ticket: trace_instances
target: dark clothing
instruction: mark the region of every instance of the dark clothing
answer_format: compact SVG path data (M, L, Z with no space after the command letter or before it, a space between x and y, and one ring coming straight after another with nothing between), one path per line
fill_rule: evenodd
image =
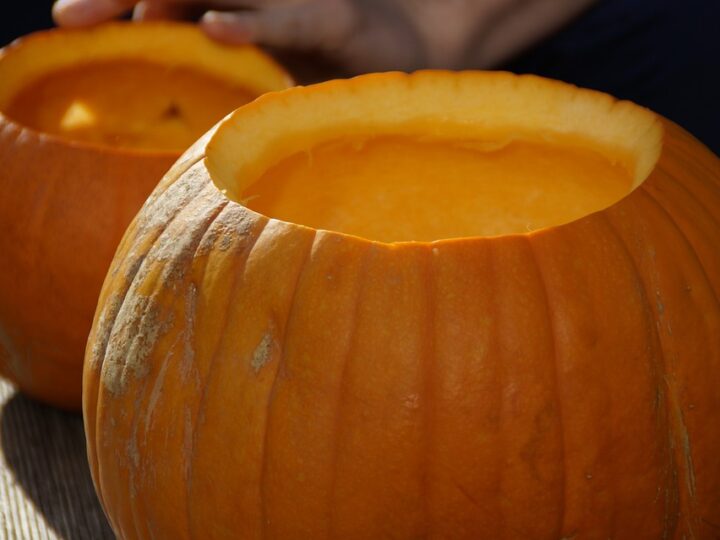
M720 0L600 0L597 4L562 30L503 67L517 73L533 73L606 92L619 98L628 99L651 109L678 123L708 145L716 154L720 154Z

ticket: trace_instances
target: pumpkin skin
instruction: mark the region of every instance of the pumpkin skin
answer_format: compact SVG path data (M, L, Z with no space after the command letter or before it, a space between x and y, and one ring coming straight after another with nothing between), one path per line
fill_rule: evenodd
M513 74L422 72L368 76L266 95L235 112L196 144L165 176L127 231L104 284L86 352L83 407L93 481L114 530L120 538L634 538L716 538L720 513L720 248L720 163L715 155L679 127L633 105L555 82ZM581 140L583 134L652 158L638 161L638 186L616 204L573 221L530 233L421 242L384 243L271 219L240 205L242 187L280 157L319 138L356 132L432 132L439 136L465 136L478 126L491 131L494 124ZM286 119L282 130L258 130L280 118Z
M0 162L3 166L0 175L0 251L4 260L0 266L0 374L15 382L27 395L60 407L78 410L81 406L82 366L85 346L101 285L122 234L161 177L184 150L130 149L79 141L30 129L2 113L10 98L27 84L44 75L91 62L144 61L161 65L195 67L199 72L230 79L257 94L287 87L290 83L286 73L264 54L253 48L227 48L213 43L191 25L156 23L139 25L116 23L85 30L55 30L24 37L0 52Z

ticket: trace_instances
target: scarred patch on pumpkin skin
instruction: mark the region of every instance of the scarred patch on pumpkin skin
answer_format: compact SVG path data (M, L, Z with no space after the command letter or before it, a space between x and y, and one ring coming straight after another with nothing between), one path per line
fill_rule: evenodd
M114 322L122 305L122 298L117 294L113 294L106 302L106 304L98 319L93 347L90 357L90 367L97 370L102 364Z
M211 184L205 182L204 187L185 209L169 223L155 241L135 276L127 276L132 284L114 322L106 349L102 378L105 387L114 395L122 392L127 385L129 374L134 374L135 378L142 379L149 371L148 359L157 342L172 323L173 311L161 308L155 293L149 295L138 292L147 285L147 280L159 270L160 274L156 278L161 290L179 292L192 266L198 247L206 233L228 202ZM189 300L192 305L193 285L189 291Z
M203 163L198 160L180 174L175 182L169 185L166 190L150 196L144 207L138 215L136 238L140 238L157 229L166 227L169 222L173 220L180 210L187 207L191 201L200 195L208 183Z
M163 278L166 284L174 288L183 280L197 252L200 243L208 230L227 203L226 199L222 198L213 187L208 185L198 197L193 205L187 208L176 221L173 225L180 230L180 234L170 234L175 232L172 225L157 239L147 257L150 262L157 262L164 263Z
M255 350L251 362L251 366L257 376L263 367L271 360L272 352L272 344L273 340L272 333L269 329L265 334Z
M185 325L182 333L183 345L183 351L182 362L180 368L180 373L183 383L187 381L192 368L195 353L193 345L195 325L195 319L197 307L197 288L194 283L190 283L186 292L185 307Z
M680 427L680 435L682 450L686 463L687 475L686 482L690 496L694 498L696 493L696 489L695 470L692 455L688 431L684 416L682 409L679 407L677 408L678 420Z
M206 233L197 249L196 257L205 256L213 252L219 251L223 252L229 249L240 239L247 237L254 228L256 221L248 210L239 205L233 203L227 205L214 222L213 227Z
M158 307L146 296L133 294L129 294L119 312L111 335L108 342L107 351L103 365L103 374L102 379L105 387L111 394L116 395L120 394L126 386L128 377L131 373L137 378L142 378L149 369L146 360L154 348L165 326L160 323Z

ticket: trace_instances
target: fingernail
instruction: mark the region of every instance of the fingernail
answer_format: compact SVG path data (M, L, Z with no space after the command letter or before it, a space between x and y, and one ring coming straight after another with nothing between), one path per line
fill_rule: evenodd
M146 11L147 13L147 4L140 2L134 7L132 14L132 19L135 21L140 21L144 20L147 16Z
M224 12L220 11L212 11L212 10L205 13L202 18L203 22L207 22L209 24L226 24L232 22L236 22L237 16L231 13Z
M222 41L238 43L244 43L252 40L252 28L242 16L237 13L217 11L207 11L201 19L201 23L206 32L212 37Z
M62 24L66 24L66 18L70 23L72 20L72 15L74 0L57 0L52 7L52 14L53 18L57 23Z

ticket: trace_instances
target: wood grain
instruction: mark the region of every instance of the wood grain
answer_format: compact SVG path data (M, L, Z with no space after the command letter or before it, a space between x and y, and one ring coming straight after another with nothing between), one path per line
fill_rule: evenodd
M79 415L63 412L35 402L17 393L11 385L0 378L0 440L2 452L0 456L0 539L7 540L111 539L113 536L96 497L88 469L82 420Z

